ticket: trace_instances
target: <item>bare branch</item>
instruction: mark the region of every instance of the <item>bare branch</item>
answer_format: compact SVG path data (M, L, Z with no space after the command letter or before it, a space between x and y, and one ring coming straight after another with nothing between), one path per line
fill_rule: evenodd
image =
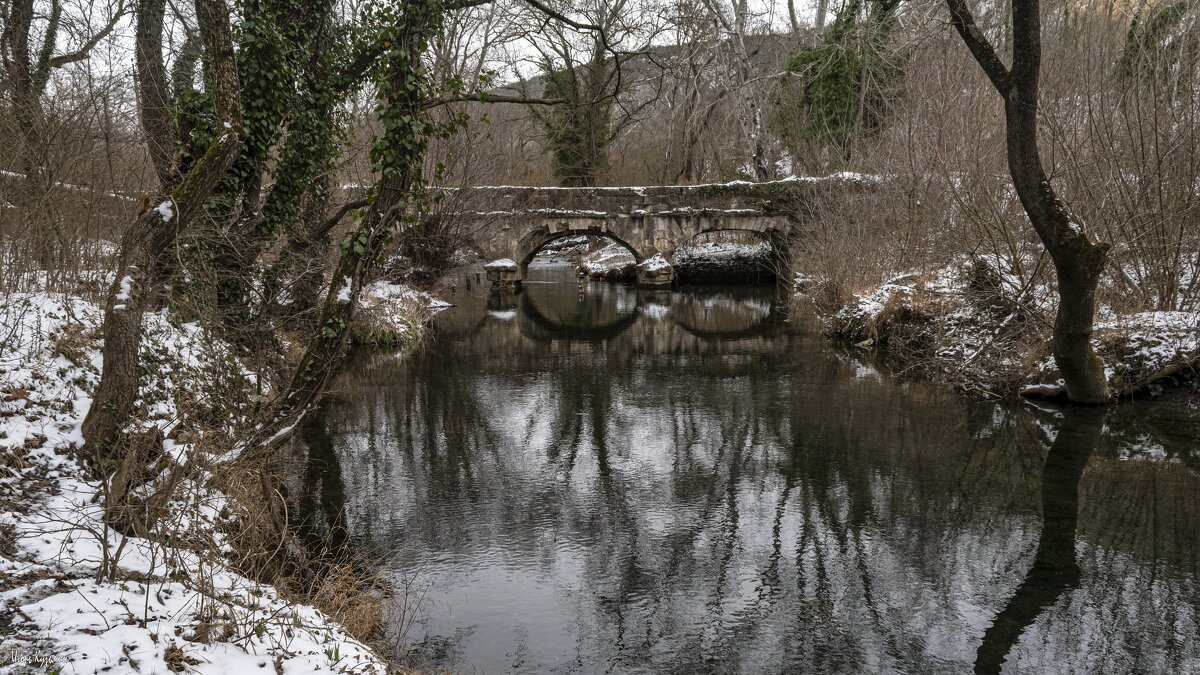
M604 35L604 30L602 26L575 21L569 18L537 0L525 0L525 2L550 17L577 30L584 31L594 31ZM607 38L605 42L607 47Z
M91 37L76 51L49 59L48 64L50 68L57 68L70 63L86 59L97 44L111 34L122 17L126 14L128 9L123 0L118 5L105 27Z
M495 0L460 0L456 2L449 3L443 8L448 11L452 11L476 7L492 3Z
M951 16L951 23L958 32L972 54L1001 95L1007 97L1011 84L1008 70L996 53L994 47L976 23L970 10L967 6L965 0L946 0Z
M536 105L558 105L570 103L567 98L543 98L484 94L473 95L465 94L460 96L442 97L429 100L422 104L422 109L426 110L457 102L498 103Z

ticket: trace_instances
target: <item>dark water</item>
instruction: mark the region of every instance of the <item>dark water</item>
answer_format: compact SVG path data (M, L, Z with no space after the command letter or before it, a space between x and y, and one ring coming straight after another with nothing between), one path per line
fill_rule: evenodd
M404 644L416 666L460 672L614 673L1005 672L1200 673L1200 459L1194 426L1150 420L1116 423L1103 412L971 403L935 387L892 380L852 354L834 350L798 317L790 320L785 295L768 286L649 291L596 283L580 294L568 267L542 267L518 297L501 300L458 286L458 307L439 315L428 344L407 359L381 354L356 360L321 419L305 432L315 458L308 489L321 517L341 520L357 548L386 553L391 576L422 601L409 611Z

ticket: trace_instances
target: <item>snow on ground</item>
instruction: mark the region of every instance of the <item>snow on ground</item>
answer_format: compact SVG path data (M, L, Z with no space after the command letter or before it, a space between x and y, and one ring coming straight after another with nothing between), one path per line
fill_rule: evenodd
M899 275L855 297L826 319L831 336L865 346L884 344L897 349L922 372L960 384L982 394L1008 395L1019 391L1041 395L1060 393L1062 385L1049 352L1049 326L1057 303L1053 290L1042 283L1022 282L1009 263L993 255L958 259L931 272ZM1093 341L1116 393L1133 393L1155 379L1200 362L1200 312L1146 312L1122 315L1108 307L1099 308ZM798 294L812 293L824 281L800 274L795 282Z
M727 242L705 242L689 246L682 246L675 253L676 264L685 264L693 260L716 261L727 259L752 259L765 256L769 257L772 252L770 244L764 240L754 244Z
M1095 338L1102 354L1106 355L1106 369L1117 390L1130 390L1159 374L1188 363L1200 363L1200 312L1158 311L1116 316L1096 323Z
M514 270L518 268L518 264L513 260L506 258L503 258L491 261L484 265L484 269L489 270L493 269L508 270Z
M415 306L438 311L454 306L438 298L427 292L419 291L405 285L392 283L385 281L377 281L367 286L362 297L380 302L392 300L402 300Z
M586 253L592 244L592 238L588 235L576 235L578 236L565 237L552 241L545 245L537 255L541 256L580 255Z
M687 266L724 269L734 269L735 265L745 264L758 265L771 260L772 252L769 242L762 241L754 243L726 242L704 242L679 247L674 254L676 268ZM635 263L633 255L621 245L611 242L601 248L583 257L580 264L581 271L587 276L595 278L633 278ZM663 256L657 255L661 261L658 265L668 264ZM646 260L642 265L649 263L653 258Z
M654 273L670 269L672 265L660 254L656 254L638 265L638 268L647 273Z
M579 268L589 277L599 277L632 276L635 259L628 249L618 244L610 242L603 247L584 256Z
M384 281L377 281L364 288L359 299L360 314L368 315L371 321L381 324L391 332L398 335L418 336L425 322L434 314L453 305L426 292L415 290L403 284L397 284Z
M366 647L313 607L288 603L271 587L254 582L228 568L220 553L229 549L220 528L233 517L228 499L211 485L204 453L177 431L193 406L203 405L219 362L232 356L195 324L176 324L168 314L147 315L144 361L155 364L155 375L143 383L138 426L163 433L162 454L151 466L161 480L174 475L179 482L160 514L161 531L172 533L172 543L123 536L105 527L100 501L104 487L85 473L71 453L83 443L80 428L102 365L96 334L103 315L94 303L61 294L15 293L0 297L0 640L0 672L125 673L195 672L199 673L306 672L385 673L385 665ZM252 389L253 377L234 368L233 376Z

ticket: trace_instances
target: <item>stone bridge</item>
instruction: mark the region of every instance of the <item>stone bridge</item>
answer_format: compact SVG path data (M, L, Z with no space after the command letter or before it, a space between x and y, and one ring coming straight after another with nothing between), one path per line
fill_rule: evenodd
M559 238L586 234L607 237L630 251L637 263L639 281L648 285L670 285L675 250L700 234L721 231L754 231L773 246L779 269L787 270L788 248L797 229L806 225L828 200L844 200L863 192L874 184L851 174L822 178L803 178L761 183L741 182L685 186L560 188L528 187L472 187L453 190L444 212L463 221L473 240L470 244L488 262L489 277L498 285L516 287L525 277L528 264L545 245Z

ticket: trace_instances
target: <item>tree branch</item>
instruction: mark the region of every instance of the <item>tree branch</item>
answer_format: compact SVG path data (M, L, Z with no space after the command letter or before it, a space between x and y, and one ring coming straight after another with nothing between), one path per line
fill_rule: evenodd
M1001 95L1006 98L1011 87L1009 71L998 56L989 40L975 22L972 14L964 0L945 0L951 15L951 22L974 57Z
M366 198L361 198L343 204L333 216L327 219L318 227L303 235L304 238L311 241L319 238L329 233L350 211L358 209L364 208L370 205L370 200Z
M40 95L43 91L49 79L53 51L57 43L57 36L59 29L62 9L59 0L54 0L51 4L51 9L41 48L34 69L33 79L34 89Z
M540 98L484 94L473 95L465 94L460 96L442 97L429 100L422 104L421 110L426 110L457 102L500 103L537 105L560 105L570 102L565 98Z
M574 21L539 1L540 0L524 0L530 5L552 18L577 30L584 31L598 31L603 37L604 31L602 26ZM605 37L605 43L607 46L607 40Z
M118 5L106 26L90 38L76 51L49 59L48 64L50 68L57 68L70 63L80 61L88 58L92 49L102 40L112 33L120 19L125 15L127 9L123 0Z
M334 78L334 87L344 91L356 85L371 68L379 58L387 49L377 42L368 47L364 48L345 69Z

